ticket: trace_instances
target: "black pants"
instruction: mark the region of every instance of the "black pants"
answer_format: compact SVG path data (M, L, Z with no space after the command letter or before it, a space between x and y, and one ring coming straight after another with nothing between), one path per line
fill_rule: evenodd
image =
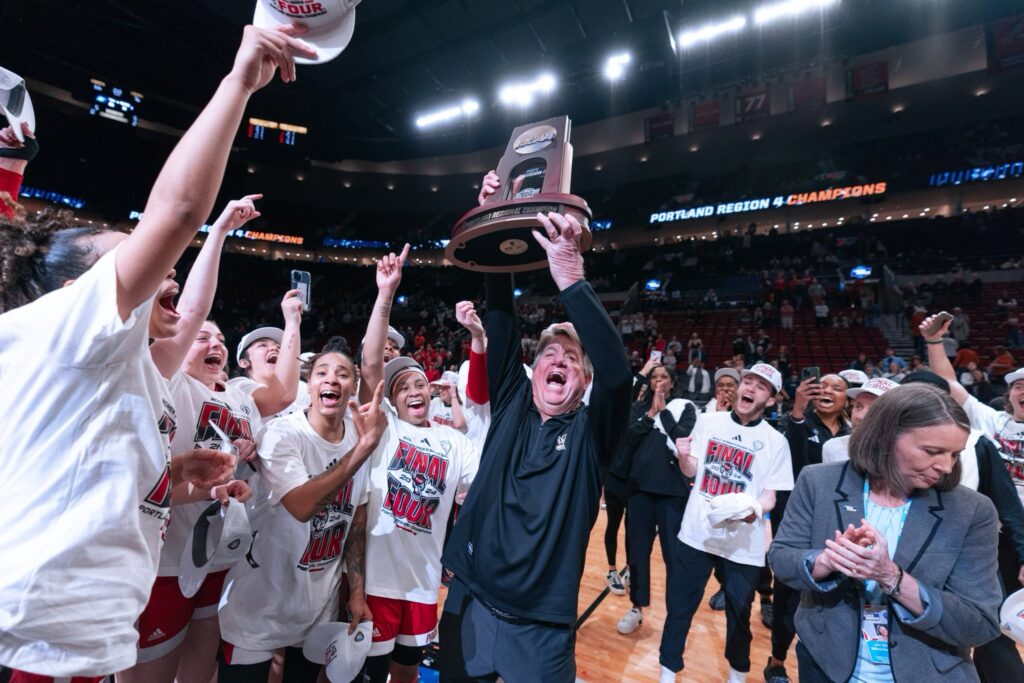
M761 568L761 572L756 590L757 593L760 597L761 602L771 601L773 594L772 582L773 576L770 567L766 562L765 566ZM721 565L721 557L716 559L713 575L716 581L721 585L724 582Z
M800 683L833 683L826 674L817 663L802 642L798 642L796 648L798 663L798 671Z
M784 661L796 635L795 622L795 616L800 600L800 591L794 589L779 581L775 581L773 592L773 612L771 641L772 645L772 657ZM789 492L776 492L776 504L770 514L773 539L777 536L789 497Z
M1005 635L1001 635L983 646L974 649L973 658L980 680L984 683L1000 683L1013 680L1024 681L1024 666L1015 642ZM1017 554L1006 533L1000 533L998 548L998 559L1000 579L1003 585L1004 597L1021 588L1018 578L1020 566Z
M671 572L671 545L679 532L686 501L685 497L665 496L636 491L627 502L628 512L626 522L629 545L628 552L630 595L632 604L639 607L650 606L650 580L651 576L650 561L655 535L659 537L662 554L666 567L666 576Z
M605 488L604 495L607 517L607 524L604 536L604 543L609 567L617 567L617 547L618 533L627 504L625 500ZM629 532L627 522L626 546L627 557L629 550Z
M301 647L286 647L282 678L282 683L316 683L322 666L305 659ZM270 672L272 660L250 665L230 665L225 662L222 653L218 657L218 683L250 683L254 681L266 681Z
M691 547L673 537L671 560L675 569L667 579L666 599L668 611L662 636L659 661L662 666L677 672L683 669L683 653L692 619L698 608L716 559L713 555ZM752 636L749 624L752 602L762 567L740 564L722 558L723 585L726 601L726 629L725 657L735 671L746 672L750 670L750 647Z
M496 681L499 675L506 683L574 683L576 674L575 659L575 628L573 624L558 625L504 618L498 616L471 593L456 576L450 585L439 626L440 648L440 680L444 683L468 683L480 681Z

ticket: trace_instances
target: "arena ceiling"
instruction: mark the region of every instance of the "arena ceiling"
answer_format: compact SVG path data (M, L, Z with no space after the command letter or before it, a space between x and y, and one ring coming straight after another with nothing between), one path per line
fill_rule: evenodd
M763 2L725 0L365 0L358 6L355 36L345 53L328 65L301 68L297 84L271 86L256 96L249 113L308 126L316 158L386 160L453 154L503 145L512 126L566 112L576 125L655 106L718 85L753 79L766 72L826 55L858 54L1019 12L1020 3L1007 0L846 0L826 12L743 33L682 54L673 51L668 33L750 11ZM185 128L229 65L242 25L251 19L253 0L185 0L178 2L115 0L15 0L0 4L0 19L7 35L0 46L0 64L39 81L76 93L91 78L99 78L144 92L148 117L172 128ZM511 79L530 77L543 69L555 74L558 84L554 93L528 110L510 109L497 102L498 87ZM472 121L421 132L413 123L416 115L467 96L477 97L482 110ZM613 86L601 76L605 58L617 50L629 50L633 57L625 79Z

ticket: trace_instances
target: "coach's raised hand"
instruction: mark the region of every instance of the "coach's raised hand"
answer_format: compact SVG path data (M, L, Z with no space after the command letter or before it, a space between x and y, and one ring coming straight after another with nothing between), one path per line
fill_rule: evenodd
M547 214L538 213L537 218L546 233L546 237L536 230L533 231L534 237L546 252L552 277L561 292L584 278L583 263L580 246L582 235L582 227L575 217L551 212Z

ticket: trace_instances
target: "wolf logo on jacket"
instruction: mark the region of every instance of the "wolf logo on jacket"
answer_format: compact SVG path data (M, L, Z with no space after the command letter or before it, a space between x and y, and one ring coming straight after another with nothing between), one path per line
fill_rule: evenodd
M388 467L388 487L382 508L392 515L396 525L415 533L432 533L432 518L439 506L447 485L446 481L449 464L448 458L422 445L419 447L401 439ZM440 446L450 451L450 442L442 441Z
M752 469L755 454L737 445L713 438L708 441L705 457L705 465L699 488L700 492L706 496L713 497L730 493L741 493L747 490L753 478Z
M299 570L315 572L321 570L341 557L348 527L355 510L352 498L354 480L350 480L342 489L334 501L328 505L310 520L310 535L308 543L297 566Z

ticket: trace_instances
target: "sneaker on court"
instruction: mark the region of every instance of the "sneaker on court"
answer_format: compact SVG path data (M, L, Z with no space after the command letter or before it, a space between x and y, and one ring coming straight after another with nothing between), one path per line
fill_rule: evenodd
M628 584L630 577L630 571L628 566L620 573L620 577L624 584Z
M660 672L659 683L675 683L676 679L676 673L667 668L661 665Z
M607 574L607 584L610 591L617 595L624 595L626 591L623 579L617 570L610 570Z
M761 617L761 621L764 626L769 629L772 629L773 613L773 604L771 600L762 600L760 604Z
M709 600L709 606L712 610L719 611L725 611L725 596L723 590L718 590Z
M643 621L643 615L640 609L633 607L620 619L617 625L617 630L620 634L625 635L633 633Z
M790 683L790 680L784 666L781 665L771 666L771 657L769 657L768 662L764 671L764 679L765 683Z

